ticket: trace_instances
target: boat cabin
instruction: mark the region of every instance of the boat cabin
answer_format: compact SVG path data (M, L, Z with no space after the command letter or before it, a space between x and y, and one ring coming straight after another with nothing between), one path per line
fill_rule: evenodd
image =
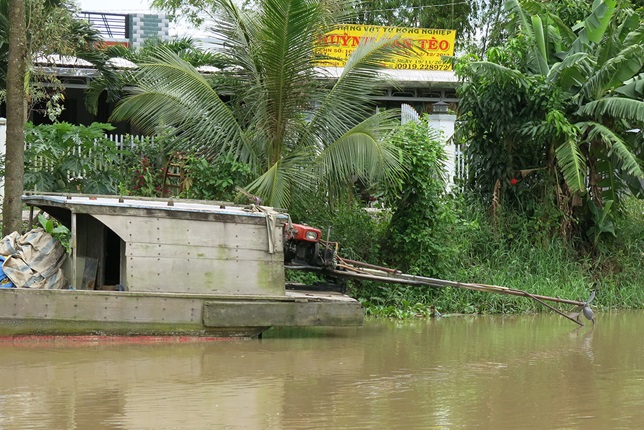
M70 253L65 275L73 289L118 290L136 292L174 292L217 295L238 295L273 296L285 294L282 229L289 216L265 207L232 205L228 203L218 203L137 198L70 195L30 195L23 198L26 204L40 208L71 229Z

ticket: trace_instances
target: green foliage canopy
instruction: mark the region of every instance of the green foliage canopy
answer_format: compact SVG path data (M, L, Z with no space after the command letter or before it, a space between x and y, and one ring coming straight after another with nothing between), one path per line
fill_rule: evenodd
M399 152L381 139L394 126L397 112L387 111L374 114L373 96L379 89L378 69L380 61L390 55L391 39L376 40L357 49L337 78L323 78L324 71L316 68L314 43L332 24L345 21L351 1L263 0L255 10L242 11L231 0L216 1L217 13L213 31L219 41L218 47L233 64L211 83L190 65L168 50L159 50L156 56L140 65L134 91L117 106L112 118L116 120L130 120L148 133L170 126L183 143L183 148L198 148L204 156L211 157L233 154L236 160L250 164L255 180L247 186L248 191L261 197L265 204L287 207L294 197L318 187L326 188L331 199L346 194L347 185L358 176L366 182L393 180L401 173Z
M76 4L71 0L27 0L26 5L26 12L27 60L29 65L33 64L36 54L42 58L49 56L50 62L55 62L55 56L74 56L90 60L96 53L95 44L101 40L100 33L86 21L75 18ZM28 105L29 109L39 102L49 103L48 110L55 113L62 100L62 87L56 77L35 67L29 67L26 79L30 84L27 89ZM8 0L0 0L0 88L4 91L6 84L7 62L9 29L8 14ZM49 82L50 86L43 86L42 82Z
M443 231L442 226L450 221L450 212L443 200L446 188L445 171L446 157L439 133L429 127L427 114L420 121L408 123L399 128L392 138L393 143L408 155L407 174L389 192L387 198L393 210L386 241L385 258L389 263L403 271L430 276L434 275L440 270L441 260L448 253L440 236Z
M633 131L644 128L644 103L641 92L644 75L644 26L641 15L629 9L618 9L615 0L595 1L592 12L573 30L543 5L532 2L519 3L511 0L506 3L512 20L521 31L506 47L492 49L486 62L468 62L458 70L467 79L461 89L462 114L459 132L469 144L470 185L484 198L491 199L497 180L506 188L511 178L541 170L547 171L550 179L542 184L557 196L559 206L565 214L578 205L581 197L597 206L618 208L621 196L626 192L642 195L642 135ZM577 215L583 222L591 222L592 212L580 210Z
M113 142L105 137L105 132L114 129L110 124L93 123L89 126L77 126L66 123L36 126L27 122L26 131L25 174L25 189L34 191L55 192L76 192L100 194L116 194L119 178L116 173L122 162L122 155Z

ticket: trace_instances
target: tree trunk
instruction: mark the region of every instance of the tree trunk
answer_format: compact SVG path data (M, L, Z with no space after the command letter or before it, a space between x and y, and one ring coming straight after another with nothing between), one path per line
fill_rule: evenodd
M6 100L7 114L5 172L5 184L3 208L3 235L22 230L22 206L21 198L24 186L24 127L26 120L25 107L25 80L27 53L25 0L9 0L9 43Z

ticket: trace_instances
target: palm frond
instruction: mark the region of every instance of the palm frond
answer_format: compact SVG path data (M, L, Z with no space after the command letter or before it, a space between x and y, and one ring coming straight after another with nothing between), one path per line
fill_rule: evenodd
M589 78L583 86L581 92L589 99L595 99L600 97L607 91L616 87L639 73L644 63L644 45L631 45L622 50L618 55L602 64L598 71Z
M586 80L587 75L592 72L593 64L592 60L587 53L581 52L566 56L562 61L553 65L546 79L550 82L556 82L565 90L569 90L574 87L581 87Z
M636 14L632 14L625 20L621 27L626 30L632 28L632 29L624 38L623 42L623 46L627 47L632 45L644 43L644 24L641 20L640 15ZM630 23L630 27L625 26Z
M471 62L468 66L472 74L477 74L493 80L504 82L511 82L515 85L525 87L529 86L526 76L519 71L494 63L485 61Z
M217 14L213 16L212 24L208 28L209 32L214 36L213 48L228 57L233 65L240 68L245 71L256 71L255 59L253 55L253 43L257 38L256 34L259 27L257 20L257 14L253 13L242 13L234 1L228 0L213 0Z
M518 135L530 139L542 141L562 142L572 139L573 141L580 132L576 125L570 123L564 112L554 109L546 114L546 120L530 121L523 124L518 128Z
M284 157L273 165L247 187L248 191L262 198L263 203L275 207L286 208L290 205L293 195L299 190L310 190L316 182L316 178L311 169L311 153L304 152L294 153Z
M528 66L535 74L547 75L549 69L548 65L546 49L546 42L544 29L541 17L537 14L533 15L529 18L525 13L521 4L518 0L510 0L505 3L506 8L516 16L515 20L520 27L522 32L527 36L529 45L528 51L530 61Z
M127 48L121 45L115 45L102 49L95 49L78 54L77 56L92 63L98 72L98 76L91 80L85 94L85 105L89 112L96 114L98 110L99 97L104 91L106 95L107 102L115 102L119 100L123 94L125 86L132 82L132 71L128 70L120 70L113 66L111 60L118 57L127 58L132 56L131 51Z
M551 21L558 32L564 45L568 46L573 43L577 36L563 20L558 16L548 12L548 19Z
M623 95L629 98L636 99L644 99L644 73L640 73L639 75L635 76L624 84L624 85L616 89L615 88L615 92Z
M280 142L283 142L292 119L297 117L309 106L311 95L317 87L312 61L313 53L313 42L318 34L321 17L319 3L305 0L292 0L286 5L282 2L268 1L264 3L263 14L261 18L263 35L260 35L259 47L262 51L261 57L262 71L262 87L267 99L266 110L267 129L270 133L268 142L274 154L272 161L277 159L282 151ZM285 5L287 10L282 10Z
M264 158L263 164L267 169L276 162L294 135L303 134L302 118L310 116L317 107L315 101L319 98L321 84L316 74L312 60L314 53L314 42L329 20L326 2L267 0L257 12L241 13L231 1L221 1L228 4L213 30L218 34L223 42L221 46L235 68L237 83L232 93L234 98L241 101L244 107L237 112L246 126L253 129Z
M319 140L325 142L334 142L352 128L372 114L374 109L373 95L377 92L384 79L379 75L381 62L391 56L393 51L391 44L392 38L382 37L361 45L356 49L348 60L343 71L331 89L323 95L311 119L308 129L310 135L319 136Z
M531 23L523 8L521 4L518 0L507 0L504 5L506 10L514 15L514 20L516 25L520 26L524 34L526 34L532 40L533 35Z
M151 58L149 62L140 65L140 69L136 74L136 83L130 95L119 103L112 114L111 119L117 121L130 120L145 132L152 133L160 126L169 126L182 131L183 141L187 144L201 149L205 155L213 155L223 150L235 152L242 161L255 162L257 157L256 150L247 140L235 117L203 77L189 64L165 48L160 48L155 59Z
M132 82L130 77L131 73L128 71L118 71L105 69L100 74L89 82L88 87L85 92L85 105L88 111L95 115L98 111L98 107L101 95L105 92L107 96L106 98L107 102L114 102L119 100L126 85Z
M630 13L623 20L616 30L610 34L608 36L599 47L597 53L598 63L602 64L614 57L624 48L632 45L642 43L642 35L644 30L644 26L640 24L640 18L638 14L634 13ZM625 10L621 13L629 13L628 10Z
M542 20L537 14L532 17L532 25L534 36L534 43L532 51L537 67L538 73L544 76L548 74L549 69L547 61L548 55L546 51L546 39Z
M390 122L393 118L392 112L386 111L371 117L354 127L333 143L327 145L317 158L316 163L320 176L331 182L340 183L345 183L355 176L371 181L376 180L392 181L402 173L402 166L398 148L384 141L382 132L390 129Z
M590 42L597 44L601 41L614 13L616 6L616 0L603 0L599 1L595 1L593 5L593 12L585 19L583 27L579 33L578 37L573 43L570 53L581 52L585 50Z

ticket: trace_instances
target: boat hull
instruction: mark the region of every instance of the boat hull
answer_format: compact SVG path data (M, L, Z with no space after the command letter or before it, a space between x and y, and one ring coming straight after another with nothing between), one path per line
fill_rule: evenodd
M166 293L124 292L77 290L52 290L0 289L0 337L43 335L170 336L189 336L235 338L255 338L271 326L353 326L362 324L363 312L359 302L341 294L326 293L289 292L284 296L224 296Z

